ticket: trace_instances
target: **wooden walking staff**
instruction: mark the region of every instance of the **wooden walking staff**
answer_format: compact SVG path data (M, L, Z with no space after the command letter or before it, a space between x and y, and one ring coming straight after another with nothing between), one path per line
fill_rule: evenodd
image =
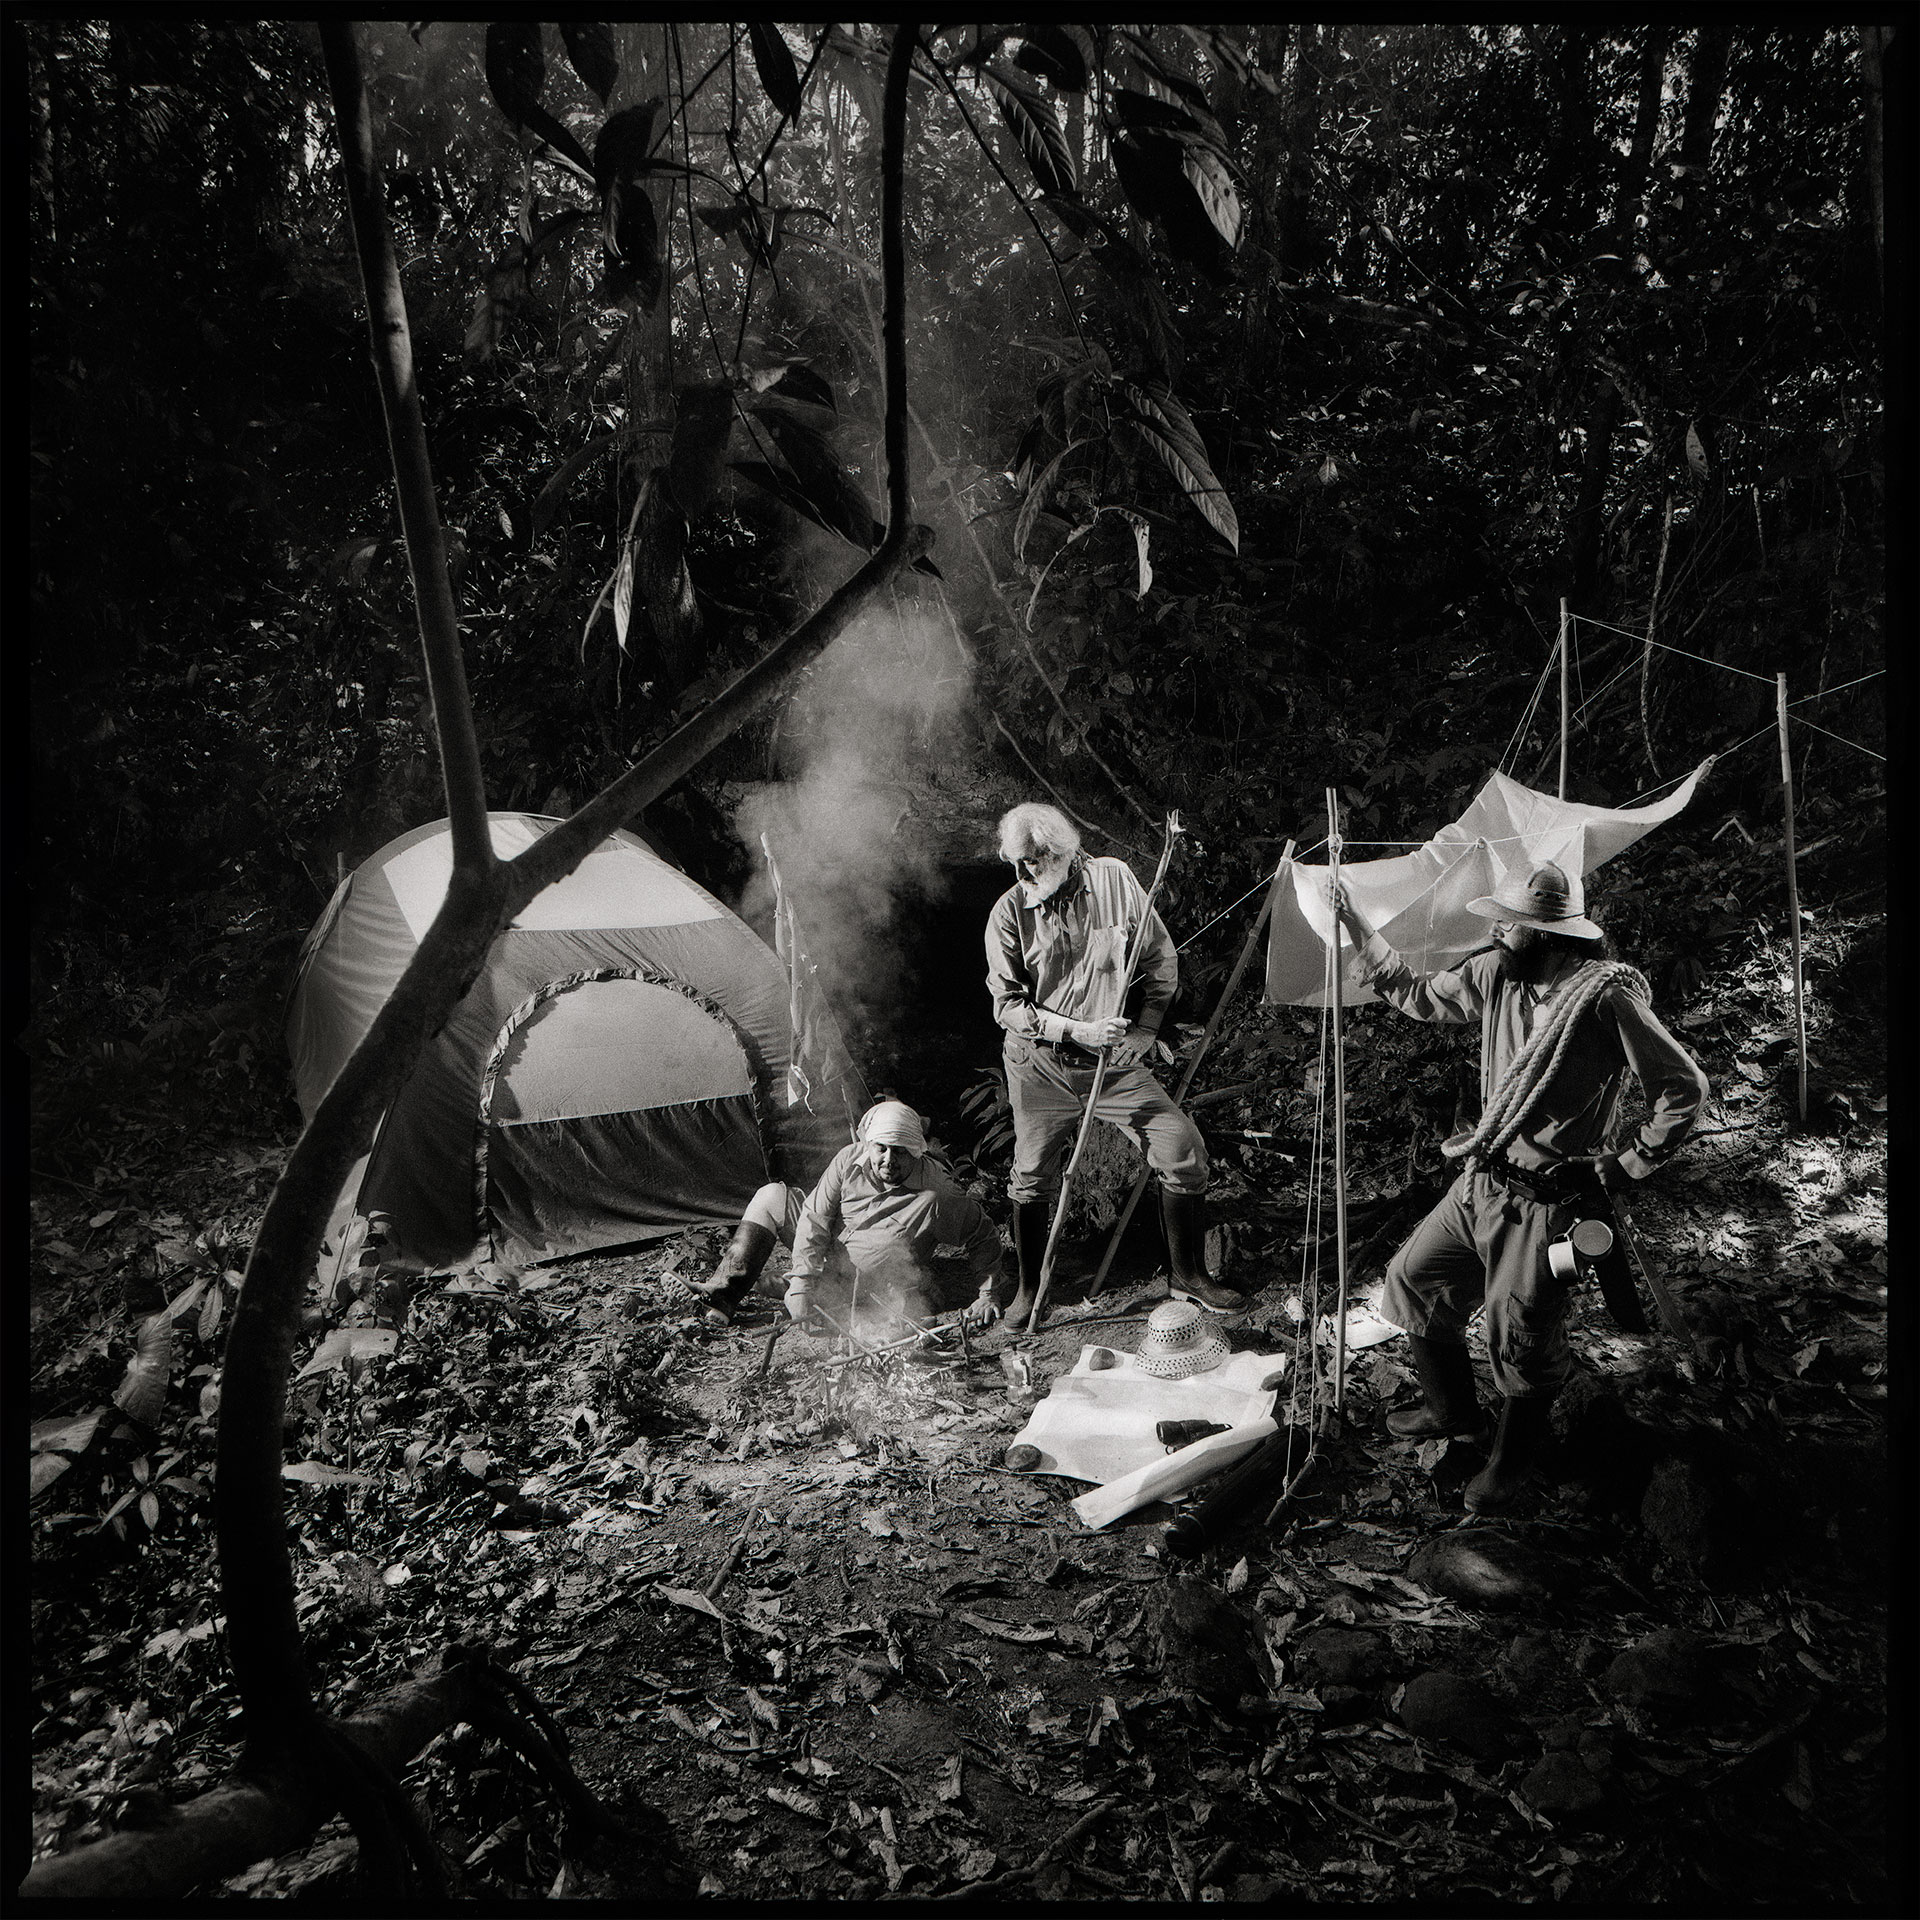
M1082 1156L1105 1077L1109 1052L1101 1048L1097 1053L1093 1079L1069 1160L1064 1171L1043 1255L1040 1274L1026 1329L1030 1334L1038 1331L1053 1272L1056 1252L1066 1213L1071 1183ZM1165 841L1152 885L1147 892L1139 924L1125 956L1116 1011L1123 1011L1139 956L1151 922L1155 902L1166 877L1176 839L1184 832L1177 811L1168 814Z
M1343 990L1339 916L1335 913L1330 933L1331 1017L1334 1088L1334 1153L1337 1281L1333 1409L1336 1416L1343 1412L1348 1282L1344 1115ZM1339 833L1337 788L1327 788L1330 896L1338 897L1342 846Z
M1176 1107L1182 1103L1219 1029L1226 1008L1233 999L1271 915L1280 874L1293 853L1294 841L1288 840L1259 913L1196 1048L1171 1095ZM1099 1267L1088 1290L1089 1299L1100 1294L1121 1241L1151 1178L1149 1171L1143 1168L1111 1233Z
M1793 977L1792 983L1797 1056L1796 1084L1797 1112L1802 1127L1807 1121L1807 1056L1801 922L1797 889L1794 794L1788 723L1787 677L1784 672L1777 675L1777 721L1783 788L1786 866Z

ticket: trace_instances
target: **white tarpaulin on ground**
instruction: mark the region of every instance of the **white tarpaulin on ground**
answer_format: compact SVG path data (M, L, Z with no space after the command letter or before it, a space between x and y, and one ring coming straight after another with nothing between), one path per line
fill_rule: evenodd
M1214 1369L1172 1381L1140 1371L1134 1355L1084 1346L1072 1372L1056 1379L1012 1444L1031 1444L1041 1455L1035 1471L1105 1484L1167 1455L1169 1449L1156 1437L1156 1423L1171 1420L1207 1420L1233 1428L1272 1414L1278 1379L1288 1363L1285 1354L1233 1353ZM1097 1352L1111 1355L1111 1364L1096 1369L1093 1357Z
M1495 773L1461 816L1412 853L1382 860L1342 861L1342 876L1356 905L1417 974L1442 971L1489 942L1490 921L1468 911L1469 901L1492 892L1506 874L1552 861L1574 878L1590 873L1687 806L1710 761L1703 763L1665 799L1644 808L1612 809L1558 800ZM1326 954L1333 924L1325 893L1326 867L1284 861L1277 876L1269 934L1266 1000L1314 1007L1327 1003ZM1354 977L1352 944L1342 935L1343 999L1349 1006L1377 998Z

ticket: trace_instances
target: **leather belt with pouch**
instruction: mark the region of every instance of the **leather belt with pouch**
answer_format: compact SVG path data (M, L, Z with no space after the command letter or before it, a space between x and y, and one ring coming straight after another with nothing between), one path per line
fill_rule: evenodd
M1620 1332L1637 1335L1649 1333L1650 1325L1638 1294L1633 1271L1607 1195L1591 1162L1566 1160L1550 1168L1524 1169L1496 1154L1475 1155L1474 1164L1500 1182L1546 1204L1572 1204L1576 1216L1569 1233L1576 1233L1583 1222L1597 1221L1605 1225L1610 1245L1598 1258L1577 1260L1576 1279L1592 1275L1611 1319Z

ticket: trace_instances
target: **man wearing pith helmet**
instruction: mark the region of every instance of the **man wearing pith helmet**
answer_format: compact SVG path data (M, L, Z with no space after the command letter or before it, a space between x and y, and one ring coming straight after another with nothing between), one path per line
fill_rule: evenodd
M1581 1202L1597 1190L1621 1191L1644 1179L1687 1137L1709 1089L1700 1067L1651 1011L1648 983L1635 968L1609 960L1603 930L1585 914L1582 884L1553 863L1518 868L1469 910L1494 922L1495 945L1438 974L1416 977L1336 883L1331 904L1359 949L1362 978L1382 997L1412 1017L1440 1023L1482 1025L1482 1119L1442 1148L1463 1170L1389 1265L1380 1316L1405 1330L1423 1397L1418 1407L1389 1414L1389 1429L1400 1438L1476 1434L1480 1422L1465 1333L1472 1311L1484 1304L1487 1353L1501 1408L1488 1466L1466 1486L1465 1505L1478 1513L1509 1513L1527 1501L1548 1433L1550 1404L1571 1370L1566 1328L1570 1287L1549 1269L1548 1247L1586 1212ZM1629 1070L1639 1078L1651 1111L1619 1146L1610 1145L1621 1086Z
M1015 1128L1014 1163L1009 1183L1019 1288L1005 1315L1009 1325L1023 1328L1031 1316L1052 1210L1059 1193L1064 1159L1090 1096L1101 1053L1108 1059L1094 1116L1133 1136L1159 1184L1172 1291L1219 1313L1238 1310L1241 1296L1212 1282L1204 1265L1204 1203L1209 1158L1198 1130L1145 1066L1177 986L1179 961L1172 940L1131 869L1119 858L1086 856L1073 823L1053 806L1028 802L1009 811L999 823L999 854L1014 868L1015 884L993 905L986 930L987 982L996 1019L1005 1030L1003 1057ZM1122 976L1130 943L1144 920L1146 930L1130 992L1122 996Z

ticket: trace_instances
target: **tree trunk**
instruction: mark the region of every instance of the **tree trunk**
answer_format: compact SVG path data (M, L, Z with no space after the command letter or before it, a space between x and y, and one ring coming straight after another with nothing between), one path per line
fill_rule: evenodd
M1323 95L1323 70L1338 52L1341 27L1337 24L1325 28L1304 22L1296 27L1291 111L1286 134L1286 163L1274 222L1272 247L1280 276L1298 269L1310 213L1314 147L1317 142Z
M1639 71L1639 93L1632 144L1622 173L1615 220L1622 257L1629 262L1638 244L1637 229L1644 212L1645 195L1661 117L1669 33L1668 27L1657 23L1647 27Z
M1865 161L1876 253L1876 267L1883 298L1885 285L1884 264L1884 57L1891 30L1880 24L1865 24L1859 29L1865 130Z
M159 1826L117 1833L91 1845L40 1861L18 1889L23 1897L76 1897L131 1902L167 1901L244 1869L249 1863L300 1848L340 1804L316 1771L289 1769L269 1779L235 1778L176 1808ZM391 1776L397 1777L428 1742L457 1723L478 1721L486 1714L471 1668L455 1664L418 1676L382 1694L362 1712L335 1724Z
M1726 81L1732 30L1720 24L1700 27L1688 66L1688 82L1678 164L1701 176L1711 172L1713 143Z
M1243 384L1249 369L1264 373L1274 358L1273 308L1284 297L1279 293L1280 259L1276 244L1281 158L1287 147L1287 121L1281 97L1254 87L1244 104L1251 108L1252 148L1248 172L1247 217L1247 251L1257 264L1244 309L1242 356ZM1278 77L1284 67L1290 30L1284 22L1268 21L1261 28L1253 56L1262 71Z
M318 1725L297 1621L281 1472L287 1384L303 1300L331 1208L374 1123L477 972L494 937L537 892L568 874L606 835L666 789L790 683L927 545L908 517L901 170L912 32L900 28L889 69L887 130L883 142L889 526L884 544L802 627L639 765L508 866L494 859L406 325L352 27L342 18L322 22L393 458L453 827L454 867L446 897L407 970L298 1140L256 1236L224 1355L215 1509L228 1644L243 1711L243 1773L263 1785L314 1772Z

